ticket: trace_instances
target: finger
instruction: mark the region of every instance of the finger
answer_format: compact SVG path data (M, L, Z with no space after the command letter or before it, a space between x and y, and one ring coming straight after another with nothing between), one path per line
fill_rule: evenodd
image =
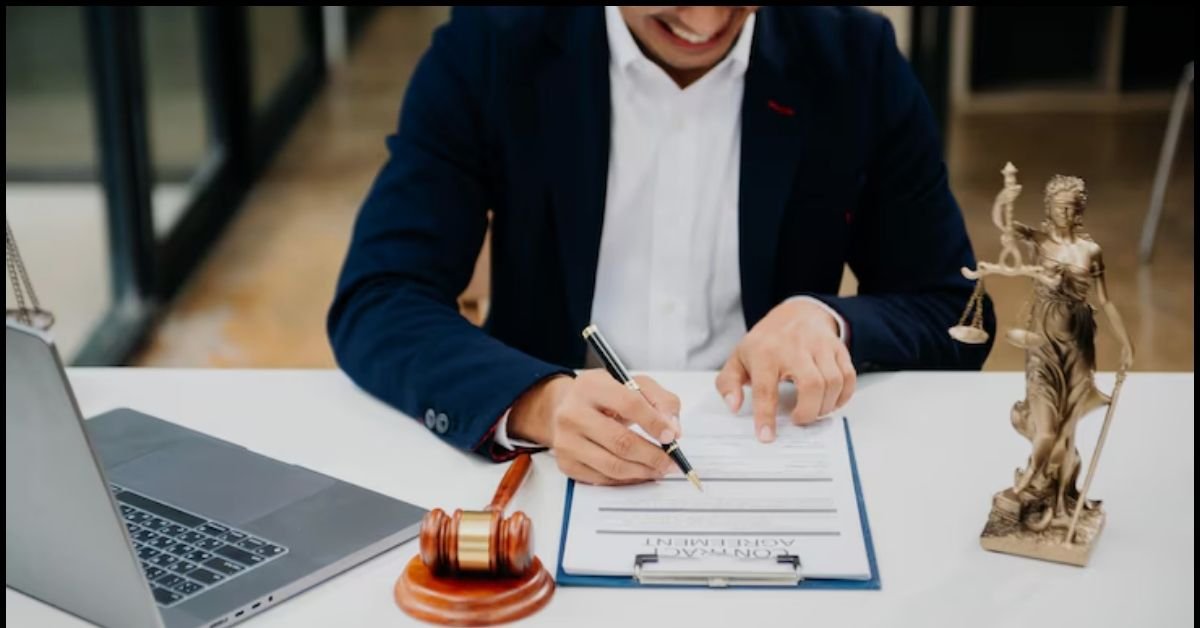
M559 457L559 467L567 476L584 483L596 485L614 485L628 483L614 480L608 477L577 460L570 458Z
M778 394L779 371L774 365L765 360L757 360L751 370L752 401L755 424L755 432L761 442L772 442L775 437Z
M681 403L679 397L668 391L652 378L645 376L635 376L634 380L638 382L644 396L649 400L652 405L670 419L676 438L679 438L682 434L679 418Z
M813 356L814 363L824 382L824 386L818 416L823 417L829 415L837 406L838 399L842 396L843 380L841 370L838 366L835 356L832 351L828 353L823 353Z
M597 385L586 392L595 408L640 426L647 434L663 443L672 442L677 436L672 422L660 412L640 393L632 390L610 378L606 380L597 379Z
M588 421L582 435L592 442L600 446L620 458L646 467L646 473L660 477L672 469L672 461L661 448L653 444L621 423L596 412L594 420Z
M835 359L842 374L843 382L842 392L837 402L838 409L843 406L851 399L856 387L857 374L849 355L848 351L843 348L839 348L835 353Z
M750 378L736 351L726 362L718 374L716 380L716 387L731 412L735 414L740 410L744 400L744 386L749 382Z
M643 481L661 478L657 470L638 463L623 459L589 439L583 439L573 445L573 449L579 461L610 479L620 481Z
M792 414L793 423L800 425L811 423L818 418L824 396L824 379L810 355L790 376L796 387L797 399Z

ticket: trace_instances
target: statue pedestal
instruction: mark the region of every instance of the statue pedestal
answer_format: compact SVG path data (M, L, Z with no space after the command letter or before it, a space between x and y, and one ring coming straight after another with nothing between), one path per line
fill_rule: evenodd
M1078 566L1086 566L1104 525L1106 515L1098 505L1093 509L1084 508L1080 515L1075 534L1075 542L1069 544L1064 541L1067 531L1065 526L1051 525L1043 531L1030 530L1020 522L1022 505L1009 489L996 495L986 524L981 535L981 545L986 550Z

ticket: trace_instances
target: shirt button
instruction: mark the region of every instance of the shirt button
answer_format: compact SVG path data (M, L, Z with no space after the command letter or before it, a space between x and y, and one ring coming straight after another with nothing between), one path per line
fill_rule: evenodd
M432 409L427 409L424 417L424 421L427 428L432 429L435 427L436 419L436 412Z
M675 301L665 301L662 306L662 310L665 314L669 315L674 313L676 309Z
M439 434L443 434L447 431L449 424L449 420L446 414L442 413L438 413L436 417L436 430Z

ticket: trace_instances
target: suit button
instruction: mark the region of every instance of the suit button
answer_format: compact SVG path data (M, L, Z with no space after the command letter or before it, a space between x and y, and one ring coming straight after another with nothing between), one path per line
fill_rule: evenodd
M441 434L443 434L447 431L449 424L449 420L446 414L442 413L436 414L436 431Z
M425 425L430 429L434 429L436 421L436 415L434 409L427 409L424 419Z

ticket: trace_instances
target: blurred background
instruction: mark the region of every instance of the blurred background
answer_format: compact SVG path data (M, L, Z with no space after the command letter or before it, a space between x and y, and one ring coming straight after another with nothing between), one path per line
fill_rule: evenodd
M386 155L383 138L394 130L406 83L433 32L450 15L446 7L6 7L6 215L39 300L58 319L53 330L65 359L74 364L194 367L333 367L323 322L357 210ZM979 258L996 259L1000 244L989 214L1006 160L1015 163L1026 192L1017 200L1017 219L1035 224L1042 218L1041 189L1053 173L1085 177L1091 194L1085 227L1105 250L1109 291L1125 319L1137 350L1136 371L1194 370L1194 251L1193 86L1194 9L1187 7L871 7L892 19L900 46L924 86L941 127L951 181ZM1025 281L988 280L1003 329L1017 320L1030 288ZM459 300L464 316L478 323L487 315L489 251L485 245L472 284ZM1024 359L1018 350L997 342L985 369L1020 370ZM1105 320L1100 320L1099 368L1113 370L1119 354ZM848 271L841 291L854 292L854 279ZM11 280L5 304L15 306Z

